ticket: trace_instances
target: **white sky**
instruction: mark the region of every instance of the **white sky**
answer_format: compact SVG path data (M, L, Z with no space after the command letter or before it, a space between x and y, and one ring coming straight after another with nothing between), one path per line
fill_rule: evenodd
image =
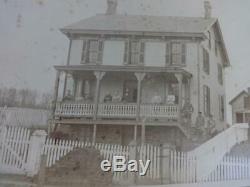
M58 30L67 25L80 20L106 11L106 0L0 0L0 87L14 87L21 88L26 87L43 91L52 91L55 77L54 65L66 63L68 46L69 40ZM250 48L249 36L250 32L250 0L210 0L213 7L213 17L219 18L232 67L228 68L226 75L227 91L227 99L229 100L240 91L250 86L250 78L249 74L250 66L249 60ZM203 5L203 0L119 0L118 9L118 13L175 16L203 16L204 12Z

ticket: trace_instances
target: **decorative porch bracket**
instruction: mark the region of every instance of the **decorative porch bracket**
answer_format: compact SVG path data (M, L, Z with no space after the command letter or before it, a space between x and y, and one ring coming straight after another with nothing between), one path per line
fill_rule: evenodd
M179 114L179 121L181 118L181 111L183 104L183 100L182 87L183 75L179 73L175 73L175 76L178 82L178 100Z

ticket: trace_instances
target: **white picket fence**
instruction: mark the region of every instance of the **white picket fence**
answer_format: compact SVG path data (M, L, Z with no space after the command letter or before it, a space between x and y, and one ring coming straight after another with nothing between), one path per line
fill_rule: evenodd
M185 153L167 149L167 152L160 147L151 145L136 146L124 146L98 143L93 145L93 143L68 140L58 140L47 137L46 133L43 131L36 131L31 134L29 129L17 127L0 127L0 173L23 174L34 175L38 173L41 155L47 155L47 167L51 167L59 160L70 152L75 148L80 148L92 146L99 150L104 159L112 161L113 156L125 156L126 160L133 159L140 159L144 161L151 160L151 163L148 171L145 176L141 176L137 175L138 179L148 179L158 181L167 178L174 184L184 183L207 182L212 182L230 180L242 180L250 178L250 158L238 157L223 157L220 161L206 177L199 178L199 166L201 158L198 158L199 155L195 155L194 152ZM134 177L134 173L122 172L115 172L112 177L114 181L128 180L130 177ZM241 130L237 130L238 136L241 135ZM214 164L212 160L207 160L208 163Z
M210 175L205 179L203 181L209 182L220 181L241 180L245 180L250 179L250 158L245 157L229 156L225 156L222 161Z
M24 174L27 160L27 156L29 147L30 139L30 130L25 128L17 127L9 127L5 128L1 127L0 134L0 173Z

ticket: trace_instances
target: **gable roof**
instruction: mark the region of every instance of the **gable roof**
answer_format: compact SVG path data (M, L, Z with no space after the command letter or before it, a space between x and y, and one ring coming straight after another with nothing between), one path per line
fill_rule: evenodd
M185 33L201 33L205 31L212 25L215 23L217 19L213 18L206 19L197 17L196 18L192 17L170 17L158 16L136 15L110 15L100 14L83 20L65 27L61 30L68 31L76 30L81 31L117 31L140 32L170 32L176 33L174 32Z
M249 95L248 92L247 92L244 90L242 91L229 102L230 105L233 105L231 104L241 96L244 94L247 95Z

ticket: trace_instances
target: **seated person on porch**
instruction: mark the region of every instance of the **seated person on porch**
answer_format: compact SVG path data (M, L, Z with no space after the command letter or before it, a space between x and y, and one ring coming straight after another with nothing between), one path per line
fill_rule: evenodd
M109 93L107 93L104 98L104 103L107 103L112 101L112 95Z
M121 97L119 91L117 91L119 90L115 91L112 101L112 102L116 102L117 103L121 102Z
M151 103L156 104L162 104L162 99L160 95L156 92L155 91L154 95L151 100Z
M67 94L66 95L63 99L63 101L72 101L73 100L73 96L71 92L71 90L67 90Z
M167 102L167 104L174 105L175 103L175 95L168 95L166 100Z

